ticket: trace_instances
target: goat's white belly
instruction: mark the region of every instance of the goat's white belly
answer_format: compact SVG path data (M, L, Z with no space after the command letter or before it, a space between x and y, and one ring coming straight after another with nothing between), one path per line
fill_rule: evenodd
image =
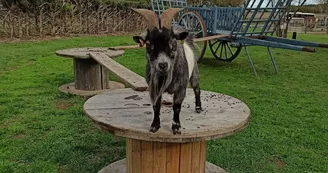
M194 54L193 51L187 43L184 43L183 45L185 53L186 59L188 64L189 78L189 80L191 76L194 68L195 62Z

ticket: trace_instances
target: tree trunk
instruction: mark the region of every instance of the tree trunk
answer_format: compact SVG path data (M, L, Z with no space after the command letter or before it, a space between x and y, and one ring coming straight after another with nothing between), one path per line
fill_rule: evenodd
M327 35L328 33L328 15L327 13L326 22L325 20L326 30Z
M39 17L39 35L42 36L43 36L43 15L42 10L40 10Z
M97 11L96 12L96 16L95 14L96 18L96 30L95 28L96 32L95 30L96 34L99 34L99 30L100 24L99 20L100 16L99 13L101 12Z
M51 19L51 35L53 35L54 36L56 31L55 20L55 12L51 11L50 13Z
M24 18L25 20L25 35L28 36L29 36L29 22L28 17L26 14Z
M19 15L17 21L18 19L18 29L19 27L18 32L18 36L20 39L23 35L23 18L21 16L23 15Z
M83 13L81 10L79 14L79 21L80 27L79 31L80 29L79 34L82 33L83 33Z

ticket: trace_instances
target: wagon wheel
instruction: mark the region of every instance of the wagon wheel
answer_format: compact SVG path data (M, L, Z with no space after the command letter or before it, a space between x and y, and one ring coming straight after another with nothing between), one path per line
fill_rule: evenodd
M216 40L209 40L210 48L211 51L215 58L222 61L229 62L233 61L239 54L242 48L242 45L239 43L232 42L227 40L222 40L218 39Z
M194 11L188 11L184 13L183 13L179 19L178 22L179 25L182 26L190 32L195 34L195 37L198 38L206 37L207 35L207 31L205 23L201 16L196 12ZM194 44L196 53L198 56L200 61L202 59L206 50L207 42L208 41L204 41L202 42L196 42Z

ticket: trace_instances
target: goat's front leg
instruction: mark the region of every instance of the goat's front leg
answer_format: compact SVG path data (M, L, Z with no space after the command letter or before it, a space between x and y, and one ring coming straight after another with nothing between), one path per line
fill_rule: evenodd
M202 110L200 96L200 94L201 90L200 92L199 81L199 71L197 65L194 69L194 70L190 79L190 83L193 89L195 96L195 109L197 113L200 113Z
M161 103L162 97L160 96L157 101L155 105L153 105L154 115L153 121L150 128L150 131L154 133L157 132L160 127L160 119L159 114L160 116Z
M178 93L175 93L173 99L173 113L174 111L172 127L173 134L181 134L180 127L181 129L180 117L179 117L181 109L181 105L186 95L186 91L184 90Z

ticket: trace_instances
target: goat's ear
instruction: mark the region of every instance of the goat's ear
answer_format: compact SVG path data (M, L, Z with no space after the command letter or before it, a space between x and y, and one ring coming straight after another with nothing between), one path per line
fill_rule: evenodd
M186 39L189 34L187 30L181 26L179 25L174 25L171 30L171 32L176 39L178 40L182 40Z
M148 28L147 31L137 36L133 36L134 41L137 43L139 43L139 46L142 47L145 45L146 41L146 36L147 36L149 32Z
M140 47L143 47L145 43L145 39L143 37L139 36L133 36L134 41L139 44Z
M186 39L189 34L188 32L180 32L182 33L175 34L175 38L178 40L182 40Z

